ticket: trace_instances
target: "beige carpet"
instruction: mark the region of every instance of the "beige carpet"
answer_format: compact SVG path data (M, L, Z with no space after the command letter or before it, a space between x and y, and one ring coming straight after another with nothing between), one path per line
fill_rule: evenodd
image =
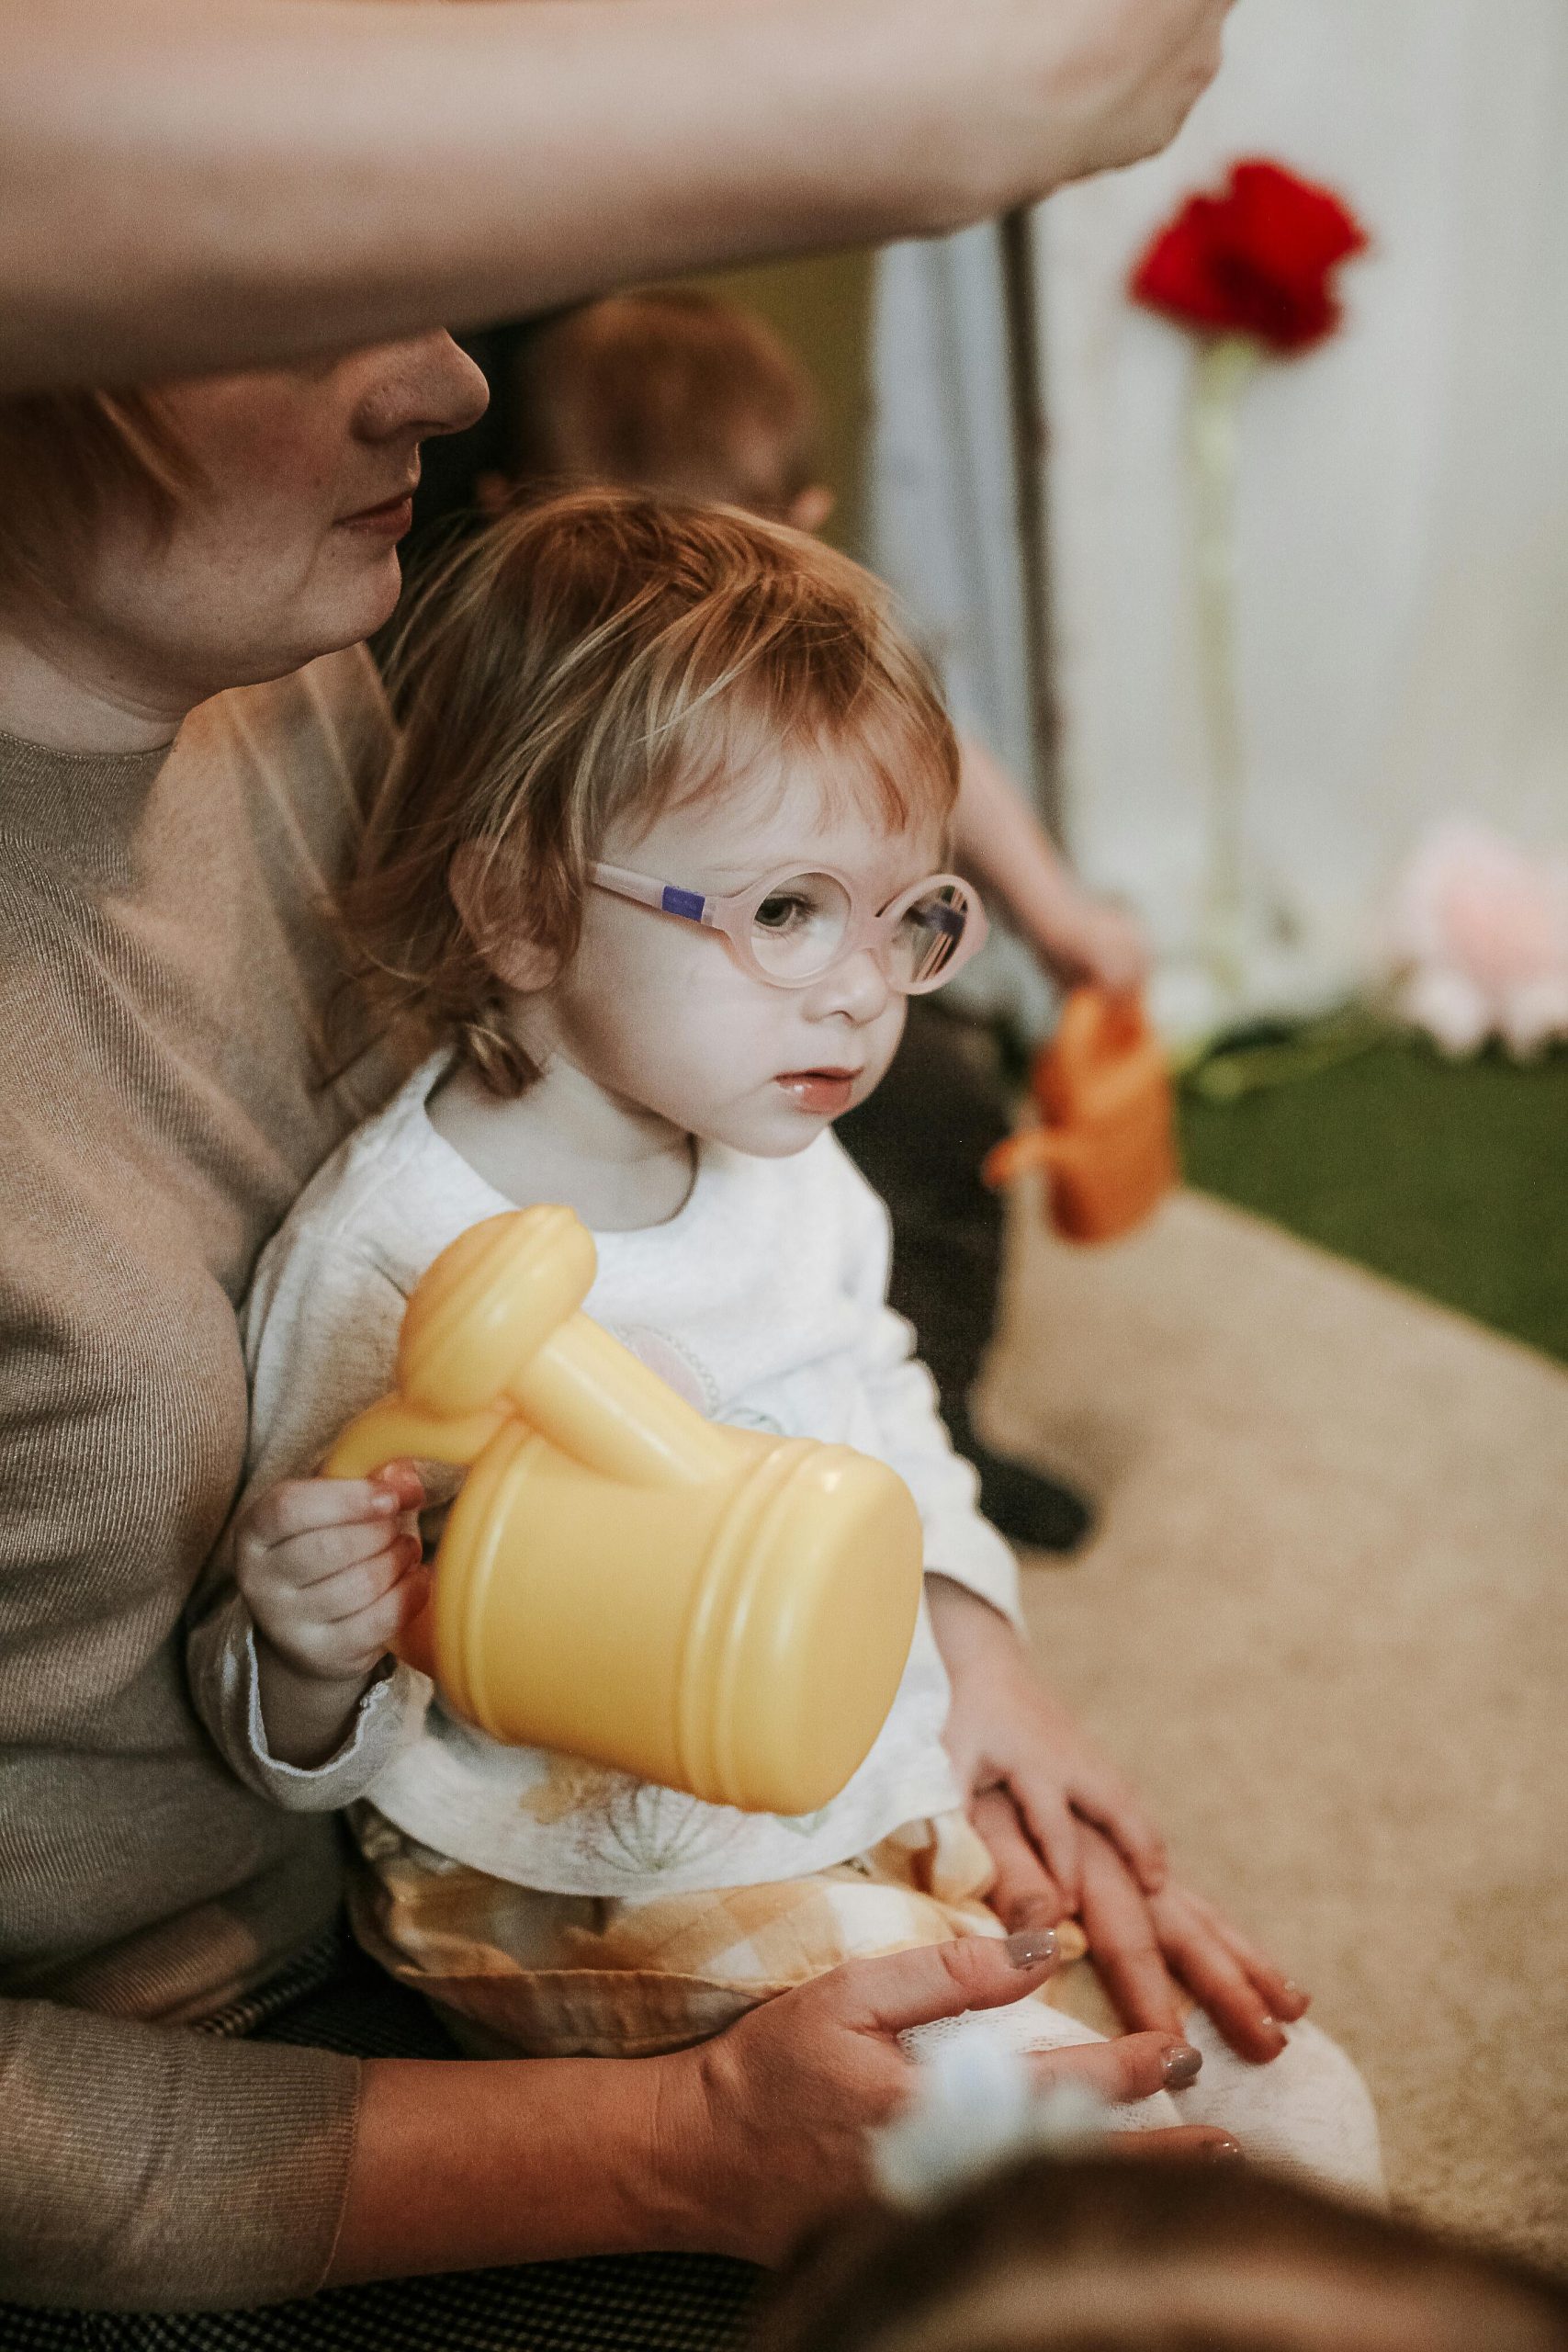
M1034 1561L1025 1583L1039 1657L1156 1804L1180 1870L1258 1933L1315 1996L1314 2015L1355 2052L1379 2099L1395 2199L1406 2208L1562 2265L1568 2247L1568 1374L1539 1357L1213 1202L1185 1194L1134 1240L1102 1250L1067 1250L1020 1217L1005 1322L986 1392L987 1433L1073 1475L1100 1499L1098 1540L1070 1566Z

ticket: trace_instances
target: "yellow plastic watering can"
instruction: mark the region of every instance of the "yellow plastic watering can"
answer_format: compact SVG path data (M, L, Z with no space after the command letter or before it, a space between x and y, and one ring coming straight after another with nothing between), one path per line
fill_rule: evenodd
M399 1646L405 1658L431 1673L452 1708L499 1740L570 1752L724 1804L795 1815L816 1810L840 1791L871 1748L894 1701L914 1631L922 1580L922 1532L912 1497L890 1467L848 1448L711 1423L581 1309L597 1265L592 1237L568 1208L541 1205L497 1216L466 1231L432 1263L410 1297L400 1336L396 1391L354 1420L331 1449L324 1474L356 1477L401 1454L470 1466L439 1541L430 1603Z

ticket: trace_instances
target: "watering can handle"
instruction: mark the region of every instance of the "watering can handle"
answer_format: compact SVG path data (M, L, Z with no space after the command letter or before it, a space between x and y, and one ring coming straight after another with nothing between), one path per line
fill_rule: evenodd
M1063 1156L1061 1137L1043 1126L1032 1126L1003 1139L987 1153L980 1169L981 1181L988 1189L1001 1190L1026 1175L1057 1163Z
M445 1462L458 1466L469 1466L509 1417L506 1400L468 1416L450 1418L418 1411L394 1392L360 1414L340 1433L322 1463L321 1475L329 1477L360 1477L398 1456L410 1456Z

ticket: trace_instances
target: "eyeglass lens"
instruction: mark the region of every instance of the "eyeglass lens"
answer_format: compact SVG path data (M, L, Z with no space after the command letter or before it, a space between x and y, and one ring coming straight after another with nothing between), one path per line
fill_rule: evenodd
M827 970L842 950L849 933L852 910L849 895L839 882L825 874L803 873L779 884L757 908L750 928L750 948L759 968L776 979L802 980ZM944 969L964 934L968 910L961 890L947 883L924 894L906 909L886 950L889 975L895 986L905 989L929 982Z

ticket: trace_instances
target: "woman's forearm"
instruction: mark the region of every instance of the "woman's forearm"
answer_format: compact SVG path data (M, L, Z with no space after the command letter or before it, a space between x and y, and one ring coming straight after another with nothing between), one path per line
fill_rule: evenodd
M365 2064L355 2150L329 2284L628 2250L671 2250L717 2242L702 2162L703 2136L694 2061L681 2054L639 2060L373 2061Z
M731 260L940 230L1164 142L1213 68L1225 0L490 0L484 5L179 0L0 0L0 391L70 382L143 381L204 368L267 364L429 328L526 313L625 281Z

